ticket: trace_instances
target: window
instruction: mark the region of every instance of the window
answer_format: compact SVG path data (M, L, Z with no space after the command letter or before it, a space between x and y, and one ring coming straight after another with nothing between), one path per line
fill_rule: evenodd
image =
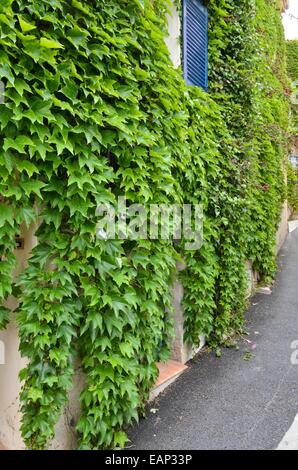
M208 86L208 11L202 0L183 0L183 59L184 75L188 85L192 85L199 86L206 90Z

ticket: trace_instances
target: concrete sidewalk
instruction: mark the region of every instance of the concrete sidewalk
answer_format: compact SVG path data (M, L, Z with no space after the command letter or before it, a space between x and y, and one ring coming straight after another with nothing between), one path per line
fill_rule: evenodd
M130 431L131 449L170 450L219 449L275 449L291 426L298 412L298 365L291 364L292 344L298 337L298 228L289 235L279 255L279 273L271 295L255 295L246 316L249 335L239 342L240 349L223 349L221 358L216 358L214 353L202 353L190 363L189 369L154 402L148 407L148 417ZM153 408L159 409L155 414L149 412Z

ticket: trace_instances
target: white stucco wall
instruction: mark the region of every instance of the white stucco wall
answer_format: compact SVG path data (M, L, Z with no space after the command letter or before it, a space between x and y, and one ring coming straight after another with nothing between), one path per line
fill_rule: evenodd
M18 395L21 387L18 377L19 372L26 364L25 360L21 358L19 351L19 346L18 333L16 325L14 312L12 314L11 322L6 330L0 332L0 341L4 348L4 363L0 362L0 442L5 448L14 450L24 448L23 443L19 429L20 425L20 414L19 410L20 406ZM16 275L23 270L32 248L37 243L34 234L35 229L33 226L28 230L22 226L22 236L25 240L24 249L20 249L16 250L17 266L15 272ZM6 304L13 311L17 306L16 298L10 297Z
M19 450L26 449L21 436L20 429L21 417L19 395L21 388L21 384L18 377L20 370L25 367L26 361L20 357L19 346L18 332L14 314L12 312L11 321L6 330L0 332L0 449L5 448L11 450ZM76 448L76 438L75 425L79 417L80 412L79 395L83 387L84 379L79 363L77 363L75 368L74 385L69 397L69 402L64 411L56 427L56 435L51 445L51 449L59 450ZM22 226L22 236L24 239L24 249L16 250L17 266L15 276L25 268L32 249L36 243L36 238L34 237L35 227L32 226L29 230ZM16 298L10 297L6 305L13 311L17 306Z
M292 212L289 209L287 201L285 201L282 209L280 222L277 233L276 238L276 249L277 253L279 252L287 236L289 230L288 227L288 221Z
M176 68L181 65L181 47L180 43L181 29L181 25L179 13L176 7L172 2L170 13L168 15L168 23L169 35L165 41L168 47L174 67Z

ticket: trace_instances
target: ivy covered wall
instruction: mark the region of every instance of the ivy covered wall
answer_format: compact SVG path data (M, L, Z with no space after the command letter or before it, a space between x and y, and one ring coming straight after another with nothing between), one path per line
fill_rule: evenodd
M294 155L298 155L298 40L292 40L286 42L287 48L287 66L288 74L291 80L291 109L290 130L289 130L291 146L291 151ZM298 169L293 168L292 164L288 163L288 198L290 206L296 213L298 210Z
M167 33L167 0L80 1L46 0L3 0L0 6L0 77L5 84L5 103L0 105L1 245L1 302L13 291L21 303L17 313L22 355L28 358L28 367L22 371L22 435L28 448L41 449L48 446L71 387L75 357L81 358L87 382L81 396L82 413L77 426L80 449L92 449L123 446L126 440L124 429L142 414L145 402L157 376L156 361L167 359L172 329L170 287L177 260L184 259L187 267L180 275L184 286L185 340L197 345L200 334L205 334L211 346L221 344L242 327L247 287L245 260L251 259L265 281L273 277L275 269L275 235L285 191L282 164L286 149L288 114L287 79L285 69L285 46L277 1L229 0L209 1L210 27L210 90L208 94L197 88L186 87L180 70L173 68L164 39ZM119 194L125 196L129 203L201 203L204 208L204 243L199 251L185 251L183 247L162 240L104 241L96 238L96 206L105 201L114 205ZM15 286L13 279L15 237L22 221L28 225L38 217L40 221L37 245L26 269ZM9 320L9 311L2 307L0 314L2 328Z
M294 81L298 79L298 40L289 40L286 42L287 52L287 68L289 77Z
M298 149L298 40L292 40L286 42L287 48L287 66L288 74L291 80L291 119L290 123L291 125L290 132L293 146Z
M220 2L209 0L209 92L221 113L229 133L229 141L216 138L220 142L221 164L224 185L216 187L214 195L208 194L210 212L214 218L212 223L214 240L207 245L210 251L213 246L213 255L203 260L204 269L209 268L214 276L206 276L206 291L201 292L203 281L189 272L185 273L184 283L188 288L185 297L186 324L187 328L186 339L195 342L203 323L209 342L217 344L231 332L241 328L245 301L246 286L245 261L250 259L264 282L269 281L275 273L276 232L280 217L281 206L286 194L285 187L285 159L288 145L289 85L286 69L286 56L285 43L278 2L257 1L226 1ZM198 291L194 294L194 278L199 279L197 287ZM207 193L214 188L213 184L207 186ZM202 297L207 300L201 310ZM209 302L207 292L213 294ZM188 263L194 263L194 256Z

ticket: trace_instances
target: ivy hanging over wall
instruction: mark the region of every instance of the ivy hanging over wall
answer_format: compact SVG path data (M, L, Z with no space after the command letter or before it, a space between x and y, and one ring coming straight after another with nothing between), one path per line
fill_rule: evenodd
M291 142L293 149L298 148L298 40L287 41L287 66L288 74L291 80L291 86L290 90L291 96L291 116L290 125L291 123L290 132Z
M187 268L180 274L185 290L185 339L192 344L198 344L200 333L214 346L242 327L247 287L245 261L251 259L264 278L274 275L275 259L275 234L283 197L283 161L288 110L284 53L281 24L275 1L209 1L210 25L210 96L198 88L187 88L179 70L173 70L164 40L167 33L167 0L80 1L46 0L3 0L0 6L0 77L5 84L5 103L0 105L1 239L1 303L12 292L13 248L22 223L29 225L38 219L38 243L18 283L20 305L17 312L21 354L28 358L28 365L22 372L22 435L28 448L43 449L49 445L72 384L75 358L80 357L86 381L81 397L81 417L77 425L80 449L122 447L126 442L125 427L137 420L157 376L156 361L167 359L171 340L171 284L177 259L184 259ZM200 251L190 252L163 240L101 240L96 237L96 207L102 203L116 204L117 196L125 196L128 202L148 204L201 203L204 208L204 244ZM8 322L8 310L0 309L0 326Z
M289 206L294 212L298 212L298 172L297 168L294 168L291 163L288 163L287 172L287 178L288 186L287 197L289 205Z
M170 277L175 265L174 249L164 242L123 243L96 239L95 209L100 202L113 202L118 194L123 194L131 202L169 203L177 200L177 185L171 173L176 154L167 150L180 123L178 104L170 96L180 93L179 82L172 71L165 77L163 60L165 55L169 65L165 47L157 55L151 44L162 43L162 23L156 15L149 21L155 10L148 6L149 20L138 2L128 1L126 6L109 2L105 5L62 2L20 2L1 4L2 61L7 77L6 103L2 111L3 172L3 182L10 190L9 194L3 193L12 218L18 207L25 218L24 208L37 206L41 223L37 233L38 244L29 263L19 282L22 291L18 316L22 354L29 358L29 366L20 374L24 384L21 396L23 417L22 432L28 448L45 448L54 434L54 427L65 403L72 381L74 358L79 349L87 379L86 388L82 395L82 417L78 425L81 447L122 446L125 440L121 427L137 418L137 409L141 407L157 375L156 361L166 354L169 322L165 322L166 307L170 307ZM173 77L171 86L167 83L171 72ZM159 344L165 345L157 352Z
M251 259L262 276L273 275L275 270L275 235L280 216L280 207L285 194L283 187L282 161L286 153L288 117L287 77L285 67L285 43L277 2L256 1L237 2L224 2L226 8L220 9L215 2L210 2L211 20L211 88L229 123L229 128L234 137L238 152L236 160L241 169L247 215L243 220L249 229L245 228L246 248L244 252L245 259Z
M289 132L290 136L291 150L294 155L297 155L298 151L298 40L292 40L286 42L287 50L287 66L288 74L291 80L291 86L290 90L291 96L291 111L290 128ZM293 167L289 162L288 167L288 194L287 194L290 207L294 212L298 212L298 169Z
M298 79L298 40L289 40L286 42L287 52L287 69L289 77L294 81Z
M263 282L270 282L276 270L276 232L280 218L282 203L286 195L284 163L288 148L287 135L289 107L285 44L278 3L274 1L268 6L268 2L248 0L244 1L208 1L209 20L209 92L221 113L226 125L218 126L214 133L215 141L219 143L220 172L215 180L207 176L206 196L209 203L205 211L207 221L211 220L211 232L204 233L208 240L198 254L192 254L188 260L188 270L181 274L186 291L184 301L186 320L186 341L198 344L198 333L205 332L210 344L217 345L242 327L247 293L246 261L251 260ZM199 129L195 139L200 142ZM208 256L203 257L206 249Z

